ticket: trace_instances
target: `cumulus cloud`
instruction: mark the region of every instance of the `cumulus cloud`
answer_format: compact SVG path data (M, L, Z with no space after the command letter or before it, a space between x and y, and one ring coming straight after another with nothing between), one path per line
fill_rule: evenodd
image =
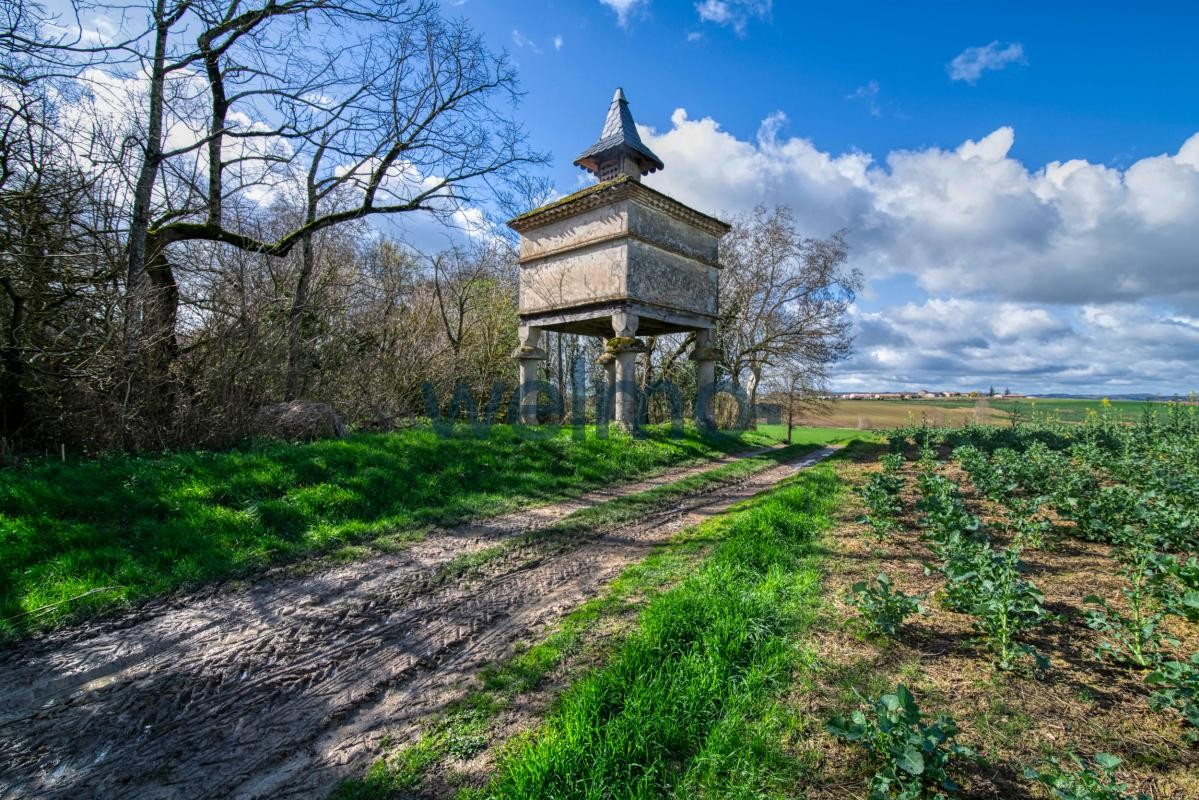
M639 6L647 5L649 0L600 0L600 3L613 11L617 16L618 24L622 27L627 27L628 22L631 15Z
M553 37L552 41L555 51L560 51L564 44L564 40L562 35L558 34Z
M858 332L856 352L837 372L837 384L846 390L890 387L983 390L992 385L1032 393L1054 391L1113 394L1139 392L1183 393L1199 386L1199 322L1144 305L1121 304L1055 309L1010 303L992 303L960 298L934 298L921 303L908 303L873 312L853 311Z
M790 205L807 235L825 236L843 227L849 230L852 263L872 282L906 274L929 300L916 312L898 306L860 320L874 331L888 319L884 340L858 352L859 374L915 375L940 363L947 381L964 364L964 353L984 359L988 370L1050 374L1057 368L1064 382L1094 381L1105 386L1136 374L1186 377L1179 365L1199 355L1194 349L1199 300L1199 132L1173 152L1142 159L1122 170L1073 158L1032 169L1011 156L1016 131L1005 126L954 147L894 151L879 160L863 152L829 153L802 137L784 135L787 118L780 112L765 118L753 140L736 138L711 118L692 119L681 108L673 113L669 130L641 129L644 140L668 165L646 181L698 209L733 215L761 203ZM969 326L985 318L988 329L958 338L958 350L906 344L920 329L915 313L938 319L930 330L947 330L946 319L957 318ZM1136 325L1137 336L1104 335L1104 313L1123 325ZM1113 349L1128 353L1128 374L1123 376L1113 365ZM1171 344L1163 349L1152 344L1154 335Z
M764 18L770 15L773 0L703 0L694 6L701 21L730 27L740 35L744 34L747 24L751 18Z
M1001 46L997 40L981 47L969 47L955 57L946 67L951 79L974 84L985 71L1000 70L1012 63L1026 63L1022 44L1017 42Z
M1101 302L1159 297L1199 301L1199 165L1199 133L1187 140L1177 152L1143 159L1122 170L1081 160L1055 161L1035 171L1010 156L1016 133L1006 126L951 149L932 148L891 152L880 162L862 151L834 154L820 150L808 139L781 135L787 119L780 111L764 119L754 141L737 139L711 118L692 119L679 108L666 132L643 129L643 139L668 165L649 179L654 185L700 208L738 213L763 202L790 204L811 235L826 235L842 227L849 228L859 264L871 277L911 273L928 293L993 294L1010 299L1065 303Z

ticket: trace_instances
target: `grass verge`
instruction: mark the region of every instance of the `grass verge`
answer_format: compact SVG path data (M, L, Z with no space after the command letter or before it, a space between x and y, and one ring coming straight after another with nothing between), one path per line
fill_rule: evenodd
M0 472L0 639L189 586L254 572L269 565L367 542L393 548L433 527L558 499L590 488L772 442L760 434L702 436L692 429L675 438L664 428L650 428L644 437L572 438L570 430L532 432L498 425L487 438L439 436L429 428L298 445L260 443L234 452L183 452L140 457L118 456L79 463L46 461ZM349 548L347 557L364 552Z

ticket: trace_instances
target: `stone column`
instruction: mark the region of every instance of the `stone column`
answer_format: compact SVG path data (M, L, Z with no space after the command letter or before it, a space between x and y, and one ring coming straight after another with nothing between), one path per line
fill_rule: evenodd
M614 420L615 406L616 366L616 360L613 354L606 351L595 361L604 368L604 379L606 386L606 393L604 399L604 408L596 408L597 423L602 418L606 423Z
M511 356L519 362L519 384L518 388L521 420L524 424L534 425L538 423L537 407L538 403L538 392L536 386L538 379L539 362L546 359L546 353L539 346L542 329L536 326L522 325L518 328L520 344Z
M639 321L638 316L622 312L611 315L615 337L607 342L607 352L614 356L615 404L615 421L623 430L632 431L637 427L636 412L636 358L638 353L645 352L645 345L635 337Z
M697 394L694 412L697 425L714 425L713 410L714 402L713 391L715 383L715 362L718 354L712 346L712 333L710 329L698 329L696 333L695 345L689 358L696 363L697 377Z

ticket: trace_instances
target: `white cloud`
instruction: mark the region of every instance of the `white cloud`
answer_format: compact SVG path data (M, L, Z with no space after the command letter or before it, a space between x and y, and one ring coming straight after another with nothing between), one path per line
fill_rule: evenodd
M1199 363L1196 326L1182 321L1199 317L1199 133L1172 153L1140 159L1123 170L1074 158L1031 169L1012 156L1016 131L1006 126L950 149L932 148L891 152L880 160L863 152L828 153L804 138L785 135L786 117L779 111L765 118L753 140L739 139L710 118L692 119L681 108L673 113L669 130L641 129L643 138L667 165L646 182L702 210L726 215L745 211L760 203L790 205L806 235L823 236L848 228L852 263L872 282L909 274L916 292L933 298L909 314L892 305L883 315L893 323L868 350L863 342L856 361L883 376L886 359L908 359L905 374L929 374L941 362L946 377L963 368L962 349L905 346L901 338L920 328L916 315L935 317L934 331L957 317L965 327L986 329L958 340L973 340L990 373L1041 375L1057 370L1070 385L1126 380L1167 381L1173 372L1182 380L1196 371L1182 362ZM1134 330L1129 336L1103 335L1103 313ZM879 347L886 357L877 363L861 361ZM864 314L862 320L877 329L881 323Z
M790 204L810 235L825 235L844 226L850 230L857 263L872 277L909 273L930 293L991 294L1017 300L1069 303L1166 298L1199 306L1199 168L1199 133L1175 153L1141 159L1123 171L1081 160L1055 162L1033 171L1011 156L1015 132L1006 126L950 150L934 148L889 153L881 164L864 152L827 153L804 138L782 136L787 117L778 112L764 119L754 141L738 140L711 118L691 119L679 108L668 131L642 130L647 144L666 162L666 169L648 179L654 185L702 209L739 212L764 202Z
M740 35L744 34L746 26L751 18L764 18L769 16L772 8L772 0L703 0L694 5L701 21L731 27Z
M952 81L964 81L973 85L985 71L1002 69L1011 63L1026 63L1022 44L1017 42L1001 46L997 40L981 47L969 47L953 58L946 68Z
M600 3L613 11L617 16L618 24L622 27L627 27L628 22L631 15L639 6L648 5L649 0L600 0Z
M1082 393L1117 393L1143 391L1184 394L1199 385L1199 327L1144 305L1118 304L1064 310L1024 304L994 303L958 298L933 298L921 303L908 303L869 313L853 310L858 336L856 352L837 372L837 383L842 389L889 387L913 389L922 387L985 391L990 385L1021 392L1072 391Z
M555 51L560 51L564 44L564 40L562 35L558 34L553 37L552 41Z
M686 36L686 41L692 43L699 42L704 38L702 33L697 31L689 31Z
M533 40L523 34L517 29L514 28L511 35L513 43L517 48L530 50L536 54L541 54L541 50ZM556 47L560 46L555 43Z
M853 100L863 100L866 104L868 110L871 116L877 117L881 117L881 111L878 102L880 87L877 81L871 80L866 84L857 88L854 92L846 96L846 99Z

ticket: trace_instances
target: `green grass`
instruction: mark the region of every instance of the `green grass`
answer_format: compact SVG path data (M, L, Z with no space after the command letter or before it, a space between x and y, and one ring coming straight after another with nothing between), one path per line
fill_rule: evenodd
M816 449L816 444L796 443L743 458L673 482L615 499L575 512L537 535L545 535L606 527L636 519L656 507L677 499L743 478L772 466L799 458L803 454Z
M432 527L554 500L597 486L771 442L760 434L702 436L690 430L677 439L665 429L649 429L644 437L573 438L569 430L530 431L499 426L485 440L466 436L442 439L428 428L306 444L260 443L232 452L180 452L147 457L117 456L79 463L47 460L0 472L0 636L15 636L69 617L78 617L203 582L254 573L266 566L321 552L339 551L344 558L363 554L354 545L376 542L392 550Z
M824 464L800 474L724 519L704 524L725 525L709 556L681 582L650 599L635 628L604 665L572 686L541 728L500 756L494 782L477 796L492 798L693 797L761 796L788 769L779 746L779 732L797 725L775 701L804 657L796 639L812 622L822 600L817 535L832 524L829 515L838 499L838 483L832 468Z
M806 427L796 426L792 432L792 444L816 444L820 445L845 442L855 439L869 439L872 435L869 431L847 428L840 428ZM757 433L771 437L779 441L785 441L788 427L784 424L759 424L756 429Z

